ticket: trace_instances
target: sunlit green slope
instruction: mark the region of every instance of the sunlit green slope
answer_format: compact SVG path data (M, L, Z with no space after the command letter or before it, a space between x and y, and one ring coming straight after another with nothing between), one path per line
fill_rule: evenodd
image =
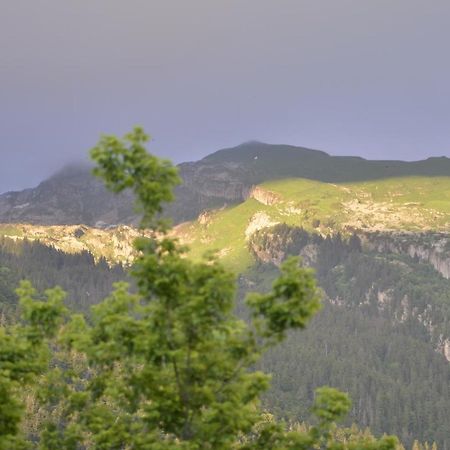
M196 259L208 251L217 251L223 262L241 272L253 262L247 247L247 240L256 230L279 223L299 226L324 234L332 234L337 232L350 233L356 230L367 231L437 231L450 232L450 177L403 177L373 181L341 184L327 183L303 179L289 179L267 182L255 187L247 200L239 205L202 214L198 220L180 225L173 231L191 247L190 255Z

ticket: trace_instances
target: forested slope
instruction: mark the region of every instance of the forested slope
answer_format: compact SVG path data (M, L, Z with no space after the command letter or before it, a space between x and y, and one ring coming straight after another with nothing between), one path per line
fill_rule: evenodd
M278 225L271 229L261 230L253 235L249 245L260 263L240 279L241 293L256 286L265 289L277 272L277 266L289 255L301 255L307 264L315 267L319 283L325 294L325 307L313 320L310 327L302 334L292 334L282 348L269 354L264 361L263 368L273 373L273 386L266 402L281 415L293 420L310 418L306 406L311 399L315 387L325 384L336 386L351 393L354 402L351 419L361 426L369 426L375 433L392 432L399 435L405 444L411 444L414 438L425 440L435 440L444 448L449 445L450 428L446 419L450 413L450 365L447 359L450 328L450 281L442 276L431 264L405 254L380 253L363 244L357 235L346 238L339 236L324 238L301 229Z
M21 241L17 242L4 237L0 241L0 310L8 314L17 312L17 298L15 290L21 279L29 279L38 290L44 290L59 285L68 293L66 304L75 310L88 312L90 306L97 303L109 294L114 282L125 279L127 275L120 264L110 267L103 258L95 262L93 255L85 251L78 254L68 254L37 242Z

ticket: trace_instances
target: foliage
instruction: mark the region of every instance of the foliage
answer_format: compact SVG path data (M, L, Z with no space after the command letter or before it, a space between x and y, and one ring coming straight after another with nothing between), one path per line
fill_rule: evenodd
M35 291L28 282L22 282L18 290L22 311L23 323L13 327L0 327L0 450L10 450L18 448L25 448L25 440L19 435L21 419L23 408L19 400L19 394L24 385L31 382L36 375L44 372L49 361L48 340L54 336L61 323L62 317L65 311L63 304L64 292L58 288L51 289L46 291L44 300L37 300Z

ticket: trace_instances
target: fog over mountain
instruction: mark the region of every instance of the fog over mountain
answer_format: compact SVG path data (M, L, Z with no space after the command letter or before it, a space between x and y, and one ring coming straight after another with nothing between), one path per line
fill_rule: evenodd
M448 22L450 3L442 0L430 3L413 0L363 2L356 0L333 1L281 0L216 1L134 0L127 1L111 0L64 2L53 0L34 2L2 0L0 19L0 192L34 186L68 161L84 159L102 132L121 134L140 123L156 138L150 149L177 162L195 160L219 148L229 147L250 139L318 148L333 154L357 155L372 159L418 160L431 156L449 155L449 83L450 61L445 57L450 36Z

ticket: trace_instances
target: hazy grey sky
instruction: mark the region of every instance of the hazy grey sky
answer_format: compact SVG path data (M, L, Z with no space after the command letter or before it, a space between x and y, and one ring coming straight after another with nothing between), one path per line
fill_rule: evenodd
M321 149L333 154L355 154L370 158L420 159L433 155L450 155L450 2L445 0L93 0L0 0L0 192L33 185L66 162L83 158L102 132L121 134L140 123L155 139L150 148L156 153L180 161L197 159L215 150L253 139L276 143L288 143Z

